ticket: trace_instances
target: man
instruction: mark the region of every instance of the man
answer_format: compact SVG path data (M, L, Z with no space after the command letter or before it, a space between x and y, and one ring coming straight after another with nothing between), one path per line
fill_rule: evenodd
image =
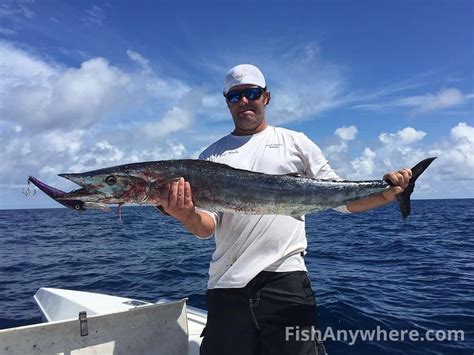
M325 354L324 345L312 339L306 341L288 336L287 327L302 330L316 327L316 304L304 260L305 251L307 244L304 221L289 216L232 214L194 209L191 185L182 178L164 187L161 193L162 206L166 212L177 219L192 233L201 238L215 234L216 249L211 260L207 295L208 319L201 348L202 355L225 354L253 355L262 354L287 355L310 354ZM253 65L243 64L233 68L226 74L224 95L235 126L234 131L213 144L202 153L200 158L226 164L238 168L272 174L299 173L306 176L324 179L340 179L331 168L318 147L304 134L268 125L265 118L265 109L271 98L263 75L259 69ZM341 212L360 212L387 204L408 185L412 173L408 168L385 175L396 185L383 192L358 201L353 201L336 209Z

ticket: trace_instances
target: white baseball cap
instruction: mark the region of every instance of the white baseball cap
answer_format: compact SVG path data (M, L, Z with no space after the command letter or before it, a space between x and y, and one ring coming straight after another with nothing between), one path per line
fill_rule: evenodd
M242 64L234 67L229 70L226 75L225 80L225 85L224 94L227 94L232 87L238 85L249 84L256 85L262 88L266 87L265 79L263 74L256 66L249 64Z

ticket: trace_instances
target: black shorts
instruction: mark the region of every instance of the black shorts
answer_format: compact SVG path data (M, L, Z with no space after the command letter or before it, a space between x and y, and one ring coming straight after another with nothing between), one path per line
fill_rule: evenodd
M200 355L298 355L302 354L315 355L325 354L324 345L314 337L304 340L298 336L303 330L310 331L317 329L317 315L315 299L307 273L303 271L287 272L269 272L263 271L256 276L245 288L209 289L206 294L208 311L207 323L203 333L204 338L201 345Z

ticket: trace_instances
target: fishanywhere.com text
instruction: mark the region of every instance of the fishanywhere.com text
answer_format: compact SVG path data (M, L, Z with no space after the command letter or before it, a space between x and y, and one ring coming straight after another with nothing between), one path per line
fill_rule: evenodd
M383 329L379 326L374 329L359 329L353 330L337 329L335 332L331 327L327 327L324 332L313 327L309 328L301 328L298 326L290 326L285 328L285 341L293 340L300 341L341 341L353 345L358 341L371 341L389 341L396 342L411 341L415 342L432 341L464 341L464 330L428 330L421 332L415 329L408 330L406 329L398 330L394 329L390 330Z

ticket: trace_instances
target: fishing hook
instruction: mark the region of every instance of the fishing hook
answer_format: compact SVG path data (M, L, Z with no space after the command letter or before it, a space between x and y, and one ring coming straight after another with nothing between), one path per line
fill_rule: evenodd
M27 182L27 186L22 190L23 194L27 197L36 195L36 190L35 188L31 186L31 182L28 178Z

